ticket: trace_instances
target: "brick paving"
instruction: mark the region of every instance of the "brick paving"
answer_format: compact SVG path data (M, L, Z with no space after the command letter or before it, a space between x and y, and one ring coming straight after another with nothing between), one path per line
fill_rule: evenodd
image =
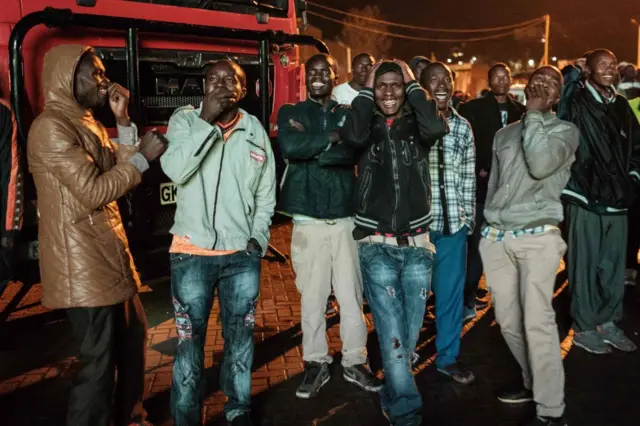
M256 346L252 385L253 413L256 423L265 426L372 426L385 425L376 396L359 390L341 379L338 316L329 320L327 334L330 350L337 354L331 381L314 400L295 399L295 389L301 379L302 368L300 324L300 302L291 265L264 261L254 337ZM19 300L0 327L0 424L10 426L64 425L64 416L72 374L77 370L69 324L63 312L46 310L39 303L41 289L38 284L29 288L13 282L0 300L0 318L4 318L12 301ZM449 426L468 425L516 425L533 413L533 406L507 406L498 402L493 395L499 387L518 379L519 372L501 337L491 309L487 308L465 327L460 360L476 373L477 381L470 386L456 384L438 375L432 364L435 356L433 324L422 329L419 347L422 362L415 376L425 401L425 425ZM565 360L567 383L567 415L572 425L595 426L635 426L640 424L640 354L615 353L604 357L593 356L572 347L565 274L560 270L558 277L558 289L555 301ZM174 350L177 337L173 322L167 278L145 282L141 296L150 325L146 372L146 405L151 421L158 425L172 425L169 410L169 391ZM218 386L219 363L223 346L216 301L209 323L205 354L207 384L205 406L205 425L226 425L221 413L225 398ZM636 343L640 343L640 290L629 289L625 300L626 316L622 326ZM370 332L368 345L373 369L381 374L381 363L371 316L367 311L366 316ZM291 226L284 225L274 229L272 242L280 250L288 254Z

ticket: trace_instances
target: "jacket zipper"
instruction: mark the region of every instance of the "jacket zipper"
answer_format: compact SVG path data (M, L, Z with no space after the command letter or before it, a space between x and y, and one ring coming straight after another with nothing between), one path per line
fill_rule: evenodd
M400 195L399 186L399 179L397 159L396 150L390 135L390 130L389 126L385 125L386 130L392 156L392 167L394 183L395 200L393 212L392 217L392 230L396 232L397 226L397 213L399 202Z
M216 220L216 214L218 198L219 190L221 179L222 168L224 157L226 144L223 144L219 169L218 176L215 193L214 202L213 214L212 221L212 227L215 234L213 249L215 250L217 244L218 236L215 226Z

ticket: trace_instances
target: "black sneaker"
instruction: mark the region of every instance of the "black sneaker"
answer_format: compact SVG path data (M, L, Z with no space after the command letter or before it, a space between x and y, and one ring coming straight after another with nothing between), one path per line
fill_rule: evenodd
M298 398L307 399L314 397L318 394L320 390L330 379L329 365L327 363L309 362L305 362L305 375L303 381L297 388L296 395Z
M500 392L497 396L498 400L504 403L511 404L517 404L529 402L533 401L533 392L521 385L520 386L506 389Z
M346 381L354 384L364 390L370 392L378 392L382 387L382 383L372 372L366 364L357 365L348 367L343 367L344 372L343 376Z
M252 426L253 424L250 417L249 413L243 413L232 420L230 424L232 426Z
M464 384L468 384L472 383L475 379L475 375L469 370L465 368L459 363L456 363L443 368L438 368L437 371L452 378L456 382Z
M536 417L527 422L522 425L525 426L568 426L568 424L564 418L562 417L557 418L541 416L536 416Z

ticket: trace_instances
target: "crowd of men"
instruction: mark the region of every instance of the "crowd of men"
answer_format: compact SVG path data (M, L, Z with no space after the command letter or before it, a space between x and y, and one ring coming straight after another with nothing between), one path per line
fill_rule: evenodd
M27 154L39 201L40 264L45 307L66 309L78 342L80 365L69 400L68 426L148 425L142 404L147 322L136 291L139 283L116 202L140 182L151 161L157 161L179 189L170 250L172 300L178 337L171 394L171 410L176 426L194 426L202 423L204 352L209 315L217 292L225 344L220 383L228 399L223 411L231 426L251 425L250 406L253 335L262 257L269 242L271 218L276 210L293 218L291 257L301 298L304 376L295 394L300 398L314 398L330 379L332 358L327 348L325 309L332 290L340 306L343 379L365 390L379 393L384 415L393 426L421 425L422 399L413 376L418 338L431 294L435 302L436 371L464 385L475 381L474 373L458 362L462 324L488 303L476 297L483 271L503 337L523 372L520 386L499 391L498 399L508 404L534 401L538 410L527 426L564 426L564 371L552 300L557 269L566 252L576 346L595 354L637 349L616 324L621 318L625 278L634 281L639 241L631 239L627 255L628 209L634 208L640 176L640 130L638 106L616 92L617 58L604 49L590 52L562 72L550 65L535 70L526 87L526 106L510 98L511 72L507 64L497 63L488 72L490 90L482 97L452 108L456 76L446 64L418 56L409 62L380 60L364 52L353 59L353 80L337 86L339 67L334 57L318 53L306 62L307 101L279 109L277 142L287 166L276 207L275 161L269 137L257 118L237 106L246 93L246 74L237 63L223 59L206 66L203 104L178 109L170 119L166 136L152 130L140 138L128 114L128 91L107 79L105 68L92 48L67 44L53 48L45 57L43 79L46 106L29 131ZM365 296L372 313L380 347L384 376L382 381L370 370L366 347L367 331L362 312ZM112 140L92 112L108 103L117 121L118 139ZM2 226L13 232L20 226L14 191L3 206ZM16 137L10 110L0 108L1 138ZM3 167L3 180L20 181L19 169ZM640 88L634 84L621 88L629 92Z

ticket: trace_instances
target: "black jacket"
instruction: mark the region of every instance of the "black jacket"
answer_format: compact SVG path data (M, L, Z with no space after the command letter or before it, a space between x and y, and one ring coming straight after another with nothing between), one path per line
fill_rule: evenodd
M627 209L633 205L636 197L636 186L640 178L640 125L638 121L625 98L612 92L615 97L611 102L603 102L600 94L594 95L581 78L579 68L570 65L563 70L565 82L557 117L574 123L581 132L580 144L576 153L576 160L573 165L571 177L563 193L563 199L568 202L577 203L590 210L600 214L619 213L618 209Z
M497 100L492 92L488 92L484 97L472 100L459 106L458 110L459 114L469 121L473 130L476 147L476 155L477 201L483 204L486 198L489 173L491 168L493 142L496 132L503 127L502 120ZM521 119L526 110L522 104L507 97L507 124L510 124ZM483 178L479 174L481 170L487 171L487 176Z
M344 143L360 151L357 182L356 230L353 235L358 239L377 232L396 236L413 235L427 231L431 218L431 186L428 161L429 148L440 138L448 133L447 121L437 112L436 104L428 99L425 91L414 81L406 85L407 99L404 106L404 114L388 127L385 118L376 108L373 90L364 88L355 99L340 134Z
M281 153L288 165L281 186L281 193L277 210L290 215L299 214L321 219L334 219L353 216L355 210L352 196L355 184L355 170L356 156L354 150L342 144L335 144L329 148L329 133L338 129L345 120L348 108L331 101L327 109L317 102L310 99L295 105L283 105L278 114L278 141ZM304 131L299 131L289 124L290 119L296 121L304 126Z

